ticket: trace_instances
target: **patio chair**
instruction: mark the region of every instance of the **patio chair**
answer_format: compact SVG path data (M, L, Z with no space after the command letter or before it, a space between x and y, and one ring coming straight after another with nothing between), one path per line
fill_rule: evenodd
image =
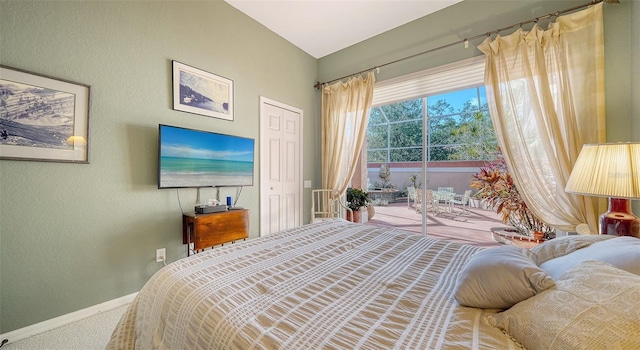
M455 195L453 199L452 198L451 203L455 206L456 204L461 206L461 215L466 215L470 214L470 208L469 203L471 195L472 190L466 190L462 196L458 195Z
M416 199L417 193L416 189L414 186L410 186L408 187L407 188L408 193L407 198L407 208L411 210L410 203L412 200L414 203L414 208L415 206Z
M438 187L438 191L439 193L448 192L453 193L454 191L453 187Z
M416 212L421 212L423 206L425 207L427 212L431 212L434 214L438 214L440 211L439 203L437 198L432 190L428 190L424 191L424 197L422 189L417 189L416 200Z
M453 202L455 195L453 191L453 187L439 187L437 193L433 194L438 202L444 205L444 210L450 213L454 212L453 211Z
M318 222L335 218L344 218L343 214L347 211L351 211L342 201L340 197L335 197L334 190L328 189L312 190L311 224L312 223Z
M422 206L422 197L423 199L422 189L416 189L416 196L414 200L414 206L416 213L417 213L421 212Z

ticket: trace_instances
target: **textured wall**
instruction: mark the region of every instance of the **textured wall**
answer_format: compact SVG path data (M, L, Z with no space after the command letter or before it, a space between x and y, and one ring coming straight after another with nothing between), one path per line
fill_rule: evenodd
M138 291L150 276L162 266L155 262L155 248L167 247L167 259L173 261L186 255L181 240L181 214L176 190L157 190L157 129L159 123L233 134L258 139L259 95L304 109L305 177L319 184L319 170L315 172L317 93L312 87L317 75L318 61L222 1L83 1L63 2L2 0L0 7L0 64L91 85L90 142L90 161L89 165L0 160L0 291L0 334ZM235 122L172 111L171 93L171 59L235 80ZM251 209L251 236L258 236L259 220L258 209L259 178L255 179L256 186L244 188L238 204ZM180 190L180 199L184 210L193 210L196 190ZM214 198L214 190L202 190L204 198ZM224 189L220 196L235 195L235 189ZM310 204L305 201L304 217L308 220Z
M631 141L640 142L640 1L630 1L631 10L629 14L631 25L630 31L631 35L631 42L630 46L631 50L631 59L630 63L631 75L631 96L630 100L631 106L631 127L630 129L632 134ZM638 206L638 212L640 212L640 202L637 202Z
M393 61L491 31L583 4L585 0L559 0L505 1L467 0L422 18L320 59L319 64L319 80L323 82ZM631 31L631 2L636 2L632 6L639 7L635 0L621 0L620 4L614 5L604 4L605 39L607 138L609 142L627 141L631 139L640 137L640 128L631 123L630 101L638 101L637 95L631 95L630 89L631 81L629 72L631 68L630 42L633 34L636 38L634 47L637 51L637 31ZM376 80L380 81L477 56L483 55L476 47L484 40L485 36L469 41L468 49L462 44L439 50L381 68ZM540 24L544 29L549 20L542 20ZM523 28L527 29L532 26L526 24ZM510 34L513 29L501 34ZM635 120L640 117L636 113Z
M524 21L584 4L585 0L556 0L506 1L467 0L422 18L320 59L318 71L320 81L324 82L406 57ZM621 0L619 5L604 4L605 57L607 136L607 142L640 141L640 0ZM467 49L461 44L410 59L381 68L376 80L380 81L481 55L477 47L485 37L470 41ZM640 216L640 201L634 201L634 212ZM548 19L539 22L545 28ZM508 35L513 30L502 32ZM527 25L523 28L528 29L532 25Z
M157 123L164 123L258 138L259 94L304 109L304 178L320 184L319 93L311 88L315 80L326 81L431 48L586 2L582 0L491 1L468 0L317 61L221 1L57 2L0 0L0 63L40 73L92 85L90 165L0 161L0 334L134 292L160 267L154 260L155 248L166 247L169 261L185 256L180 237L180 211L175 190L156 190ZM624 0L618 5L605 5L607 92L608 136L611 141L640 140L639 90L638 55L640 49L638 23L640 7L635 0ZM171 63L173 59L235 80L235 122L229 122L171 110ZM459 46L381 69L378 81L479 55L472 41L469 50ZM239 204L251 209L252 236L258 235L258 186L244 189ZM183 207L189 208L195 202L195 191L183 190L179 192ZM305 201L304 217L308 221L309 204ZM207 199L215 194L203 190ZM221 196L236 194L222 191Z

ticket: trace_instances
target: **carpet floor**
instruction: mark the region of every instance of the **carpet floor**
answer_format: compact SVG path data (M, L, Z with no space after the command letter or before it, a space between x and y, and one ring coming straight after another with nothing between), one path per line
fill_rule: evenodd
M2 350L103 350L108 342L116 325L129 305L125 305L72 323L16 342L9 342L2 347Z

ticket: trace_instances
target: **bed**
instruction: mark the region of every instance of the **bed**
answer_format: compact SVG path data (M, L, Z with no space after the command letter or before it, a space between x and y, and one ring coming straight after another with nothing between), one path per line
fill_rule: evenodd
M464 283L477 295L479 286L459 280L464 273L471 280L479 275L467 271L474 260L481 266L482 252L494 250L434 239L399 230L351 223L338 218L220 247L172 263L158 271L143 287L125 313L113 333L107 349L516 349L525 344L494 320L493 324L487 321L506 308L471 307L461 305ZM513 247L509 249L535 261L533 254ZM564 256L553 249L546 252L547 260ZM485 254L485 259L491 264L500 259ZM541 289L533 294L544 294Z

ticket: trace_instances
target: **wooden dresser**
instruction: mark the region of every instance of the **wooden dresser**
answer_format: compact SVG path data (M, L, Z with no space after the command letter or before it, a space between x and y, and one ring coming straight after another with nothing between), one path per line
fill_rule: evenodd
M192 252L189 248L190 244L193 244L193 251L197 253L203 249L226 243L248 238L249 234L249 209L234 210L205 214L198 214L194 212L183 213L183 244L187 244L187 257Z

